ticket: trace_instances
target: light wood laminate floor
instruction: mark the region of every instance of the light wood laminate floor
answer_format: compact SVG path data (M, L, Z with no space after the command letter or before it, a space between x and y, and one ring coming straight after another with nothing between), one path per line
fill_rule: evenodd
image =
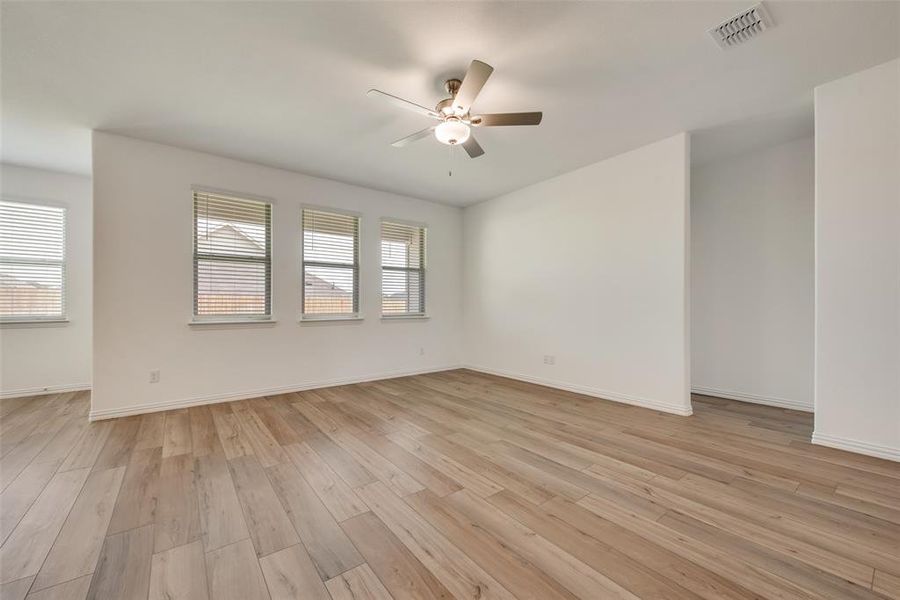
M679 417L464 370L460 370L88 423L89 394L73 393L0 401L0 585L2 599L284 599L599 599L900 598L900 464L810 445L811 414L696 396L693 417Z

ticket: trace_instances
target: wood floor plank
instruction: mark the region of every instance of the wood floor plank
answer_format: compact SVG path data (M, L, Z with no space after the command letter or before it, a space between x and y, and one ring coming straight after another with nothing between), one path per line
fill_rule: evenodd
M125 472L125 467L92 472L88 478L57 537L37 576L33 585L34 590L44 589L93 572L99 556Z
M426 568L457 598L476 598L513 600L514 596L490 575L444 537L380 481L363 487L359 490L363 499L372 510Z
M192 448L191 441L191 437L190 418L188 409L180 409L182 410L169 411L165 413L164 443L163 446L163 457L166 457L190 453Z
M399 433L395 433L388 436L395 443L462 485L466 488L483 497L489 496L502 490L501 486L430 447L421 443L418 439Z
M209 598L207 584L205 558L202 542L198 540L186 545L176 547L153 555L151 563L149 590L149 600L203 600Z
M423 485L377 452L363 441L360 437L349 432L341 430L329 434L332 440L345 450L378 479L401 496L426 489Z
M621 564L614 556L611 560L592 561L591 557L595 555L595 547L599 546L603 555L612 548L612 552L629 557L642 568L649 568L670 581L708 600L749 600L759 597L755 593L666 548L652 542L565 499L557 498L537 508L505 491L488 499L493 504L537 532L591 564L612 578L628 576L636 568L627 566L619 572L614 569ZM645 587L645 583L627 585L623 579L623 585L634 590Z
M0 599L5 600L24 600L26 597L33 581L34 577L32 576L0 584Z
M79 578L65 582L49 588L29 593L26 600L84 600L87 596L91 583L92 575L86 575Z
M253 454L253 449L242 430L240 423L236 415L220 406L215 407L210 407L220 443L223 447L226 456L229 460L243 456Z
M120 600L145 600L148 596L151 561L154 543L153 524L115 534L106 538L97 566L92 578L87 598L91 600L107 600L113 598Z
M206 554L206 569L210 598L217 600L269 600L270 598L252 542L248 539L218 549Z
M359 437L369 446L384 457L393 465L397 467L438 496L443 496L462 489L461 485L440 471L434 468L382 435L360 434Z
M49 442L34 459L34 462L42 462L49 461L56 462L65 459L78 442L88 427L88 422L80 416L76 415L71 417L63 428L56 432Z
M592 501L589 497L577 502L579 506L620 525L654 543L687 558L709 570L765 597L782 599L799 598L809 600L821 597L807 591L801 586L790 580L754 566L700 539L682 535L676 530L623 509L611 503Z
M267 430L279 445L285 446L291 444L303 441L303 436L286 421L284 417L285 414L292 412L286 402L279 406L276 400L266 397L267 405L254 405L253 411Z
M482 499L464 490L448 496L448 502L460 511L490 531L546 573L558 580L565 581L564 585L575 594L583 598L596 594L604 597L637 600L638 597L617 583L535 533L523 525L499 511L493 510L492 506Z
M159 492L154 521L154 552L160 552L195 541L201 537L201 530L198 500L196 493L193 457L187 453L162 458L160 470Z
M345 450L336 444L318 429L306 435L305 442L312 447L348 485L354 488L376 481L376 477L366 469Z
M900 599L900 577L880 570L876 569L874 574L873 583L873 590L878 593L892 599Z
M276 493L278 486L274 489L261 465L254 456L242 456L229 461L229 466L237 496L240 502L249 532L258 556L261 557L296 544L300 541L282 503ZM274 471L281 474L285 471Z
M335 519L339 522L368 511L368 507L356 494L328 465L311 447L304 443L286 445L284 449L291 461L320 498L324 506L331 512Z
M276 493L293 526L302 540L323 580L331 578L364 562L361 556L309 485L296 469L291 464L281 464L268 469L267 472Z
M56 472L62 461L51 462L33 463L24 469L19 475L0 495L0 546L3 543Z
M709 545L768 572L784 577L788 574L798 586L816 596L824 598L861 599L874 597L867 589L871 582L875 569L870 569L866 585L858 585L839 576L811 565L801 560L778 553L769 552L767 547L747 540L740 536L730 534L692 517L674 511L659 519L660 524L680 533L705 542Z
M487 571L520 600L576 599L576 597L503 541L493 536L478 523L462 514L428 490L406 497L406 501L421 515L470 558Z
M137 442L137 437L140 427L140 417L124 417L114 421L112 428L101 451L93 465L94 470L113 468L127 465Z
M0 549L0 583L6 583L27 577L37 575L89 474L89 469L79 469L57 473L46 486L22 518Z
M331 600L323 582L303 545L298 544L263 557L259 562L272 600Z
M141 449L136 448L126 469L125 476L116 503L113 515L107 531L107 535L154 523L159 493L160 475L162 460L162 445Z
M249 442L258 461L264 467L270 467L288 460L281 447L253 410L247 410L238 414L238 419L245 437Z
M374 571L396 600L448 600L453 597L447 589L412 553L384 524L377 516L369 512L343 522L341 526L365 558L368 566Z
M54 437L54 433L36 433L29 436L0 459L0 491L4 491L50 442Z
M333 600L395 600L368 565L364 564L327 581L326 586Z
M60 471L93 467L115 426L114 421L108 420L89 424L85 432L60 467Z
M135 445L136 450L162 447L165 442L165 424L167 412L155 412L142 415L138 434L138 438Z
M214 452L197 458L195 462L195 484L198 497L198 504L203 544L206 551L211 551L244 539L250 536L224 453Z
M189 408L189 412L192 446L192 452L195 457L206 456L218 452L225 453L219 440L212 414L208 406L198 406Z

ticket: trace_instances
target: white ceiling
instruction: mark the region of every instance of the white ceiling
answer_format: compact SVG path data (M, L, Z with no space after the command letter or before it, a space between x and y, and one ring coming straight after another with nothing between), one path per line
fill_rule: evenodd
M719 124L756 118L810 102L813 86L900 56L900 2L768 2L776 26L745 45L721 51L707 36L706 29L754 3L750 0L737 2L427 3L326 2L166 3L2 2L2 161L87 174L90 170L90 130L95 128L285 168L446 203L468 204L501 194L681 131L707 130ZM427 120L364 96L372 86L430 106L442 98L441 82L449 76L460 76L473 57L489 62L496 70L473 108L479 112L544 110L540 127L479 129L476 134L487 155L474 160L455 154L450 178L448 148L428 139L400 150L388 143L428 125Z

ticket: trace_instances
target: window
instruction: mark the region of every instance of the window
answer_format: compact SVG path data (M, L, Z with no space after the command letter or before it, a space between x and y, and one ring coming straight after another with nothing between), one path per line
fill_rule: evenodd
M426 229L420 226L384 221L381 225L382 285L382 312L384 316L422 316L425 312L425 251Z
M66 269L65 243L66 209L61 207L5 201L0 201L0 321L9 322L65 320L65 291Z
M304 209L301 216L303 237L302 258L303 276L302 297L301 301L303 316L311 318L340 315L353 316L358 313L359 248L359 218L351 215L312 209Z
M238 198L219 194L195 191L193 196L194 222L194 320L267 319L271 316L271 222L272 205L267 202Z

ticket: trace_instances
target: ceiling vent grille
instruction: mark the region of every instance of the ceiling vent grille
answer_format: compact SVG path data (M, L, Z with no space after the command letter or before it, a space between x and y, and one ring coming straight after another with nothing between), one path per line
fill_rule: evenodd
M721 48L732 47L748 41L773 25L771 18L762 3L760 3L726 20L716 27L708 30L709 34Z

